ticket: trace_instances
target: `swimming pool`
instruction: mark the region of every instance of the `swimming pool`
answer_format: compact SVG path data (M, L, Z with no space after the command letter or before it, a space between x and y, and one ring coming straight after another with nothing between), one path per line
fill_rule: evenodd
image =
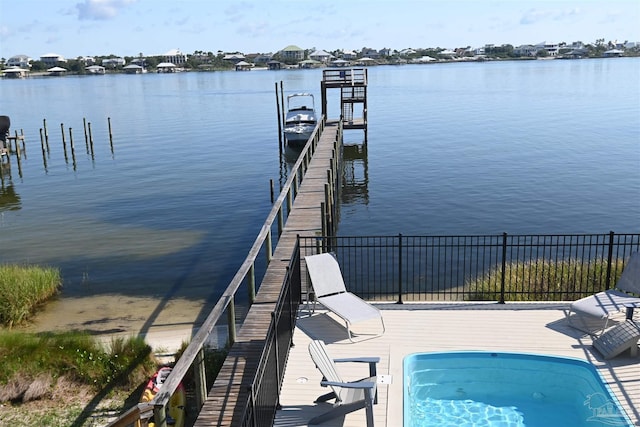
M632 426L631 422L594 367L585 361L577 359L530 354L483 352L415 353L406 357L403 364L404 394L404 427L429 427L433 426L478 427L539 427L570 426L575 427Z

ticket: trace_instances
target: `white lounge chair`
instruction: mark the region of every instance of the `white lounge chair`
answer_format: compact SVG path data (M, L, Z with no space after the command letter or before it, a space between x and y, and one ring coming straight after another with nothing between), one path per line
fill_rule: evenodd
M610 359L622 353L627 350L630 350L630 356L635 357L638 353L638 342L640 339L640 324L630 320L626 321L609 330L597 338L593 342L593 346L603 355L605 359Z
M611 316L634 306L640 307L640 252L636 252L631 255L624 268L623 272L616 284L615 288L600 292L578 300L572 303L569 310L566 314L570 325L585 332L592 333L592 329L585 327L574 322L573 317L585 319L596 319L605 322L600 333L606 329Z
M368 338L374 338L383 334L385 330L384 322L380 310L351 293L347 292L339 265L335 257L329 253L305 256L307 270L315 296L315 300L321 304L342 319L345 323L349 340L354 343L351 328L353 324L360 322L379 319L382 325L382 331Z
M345 358L333 359L329 356L324 342L320 340L314 340L309 345L309 352L313 361L323 376L321 383L322 387L330 387L332 392L318 397L314 403L325 402L332 399L336 399L332 409L325 413L310 420L309 425L318 424L363 408L366 410L366 427L374 427L373 410L373 404L377 404L377 364L381 358L377 357ZM337 371L336 363L352 362L369 363L369 377L350 382L343 381Z

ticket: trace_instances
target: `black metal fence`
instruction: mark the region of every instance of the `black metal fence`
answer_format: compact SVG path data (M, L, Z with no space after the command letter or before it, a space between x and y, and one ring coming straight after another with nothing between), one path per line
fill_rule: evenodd
M504 302L509 301L544 301L573 300L596 291L612 287L622 270L624 261L631 252L640 250L640 234L618 234L611 232L606 234L543 235L487 235L465 236L402 236L330 237L299 237L300 256L329 251L336 254L348 289L366 299L386 301L443 301L480 300Z
M271 314L271 320L260 359L254 379L248 391L249 396L241 425L249 427L271 427L279 401L279 395L285 368L293 338L297 313L301 300L301 285L299 252L296 248L290 262L275 309Z

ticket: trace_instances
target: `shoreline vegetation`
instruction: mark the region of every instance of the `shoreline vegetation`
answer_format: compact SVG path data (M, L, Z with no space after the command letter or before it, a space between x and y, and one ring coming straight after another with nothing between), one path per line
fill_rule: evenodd
M477 54L467 48L451 51L444 49L419 49L406 53L395 52L387 55L372 54L373 58L362 56L347 60L332 61L311 59L311 52L306 50L300 58L293 60L289 59L280 52L268 58L263 55L224 54L220 52L216 55L199 51L189 55L183 54L183 59L177 64L165 62L165 58L157 56L145 57L129 57L119 58L114 55L91 58L82 57L67 60L63 59L55 64L55 70L50 68L53 64L35 60L17 67L0 64L1 77L37 77L79 75L129 74L193 72L245 71L297 69L309 69L331 67L360 67L414 64L433 64L469 62L600 59L605 58L640 57L640 47L621 50L617 49L605 50L612 46L601 44L575 48L566 48L553 55L543 48L527 54L516 54L513 46L509 45L488 48L490 53ZM342 58L345 54L339 50L331 54L335 58ZM101 61L107 61L107 65L97 66ZM19 74L8 71L21 71ZM368 54L374 52L367 49ZM96 65L100 71L95 70Z
M154 352L163 352L167 349L152 349L142 337L113 338L109 344L104 344L86 331L47 332L39 333L17 331L13 328L28 323L40 308L60 292L62 280L59 268L24 265L0 265L0 361L3 367L0 371L0 425L25 426L37 425L58 426L85 426L105 425L125 410L138 403L143 389L150 377L160 366L175 363L186 348L185 342L174 356L175 361L169 363L157 357ZM211 384L226 357L227 349L207 349L204 353ZM188 394L195 386L191 375L184 379Z

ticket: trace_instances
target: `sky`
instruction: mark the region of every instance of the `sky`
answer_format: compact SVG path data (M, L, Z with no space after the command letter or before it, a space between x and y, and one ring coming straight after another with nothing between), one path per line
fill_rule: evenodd
M236 0L0 0L0 57L7 58L22 53L36 59L45 54L54 53L69 58L115 54L119 56L159 55L176 48L187 54L197 51L211 52L274 53L290 45L306 49L341 50L380 49L481 47L487 44L534 44L544 41L593 43L600 38L606 41L640 41L640 0L501 0Z

